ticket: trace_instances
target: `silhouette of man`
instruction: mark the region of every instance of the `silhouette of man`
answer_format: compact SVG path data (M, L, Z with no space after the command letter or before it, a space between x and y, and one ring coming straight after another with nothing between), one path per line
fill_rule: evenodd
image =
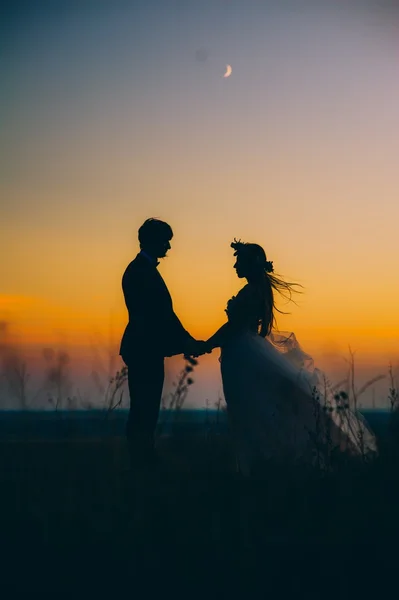
M129 317L129 321L123 334L119 353L128 368L128 383L130 399L130 409L126 429L126 433L132 462L147 463L155 460L154 445L154 434L158 419L164 379L164 358L182 353L188 355L198 355L204 352L205 343L194 339L184 328L174 311L171 297L167 287L157 268L159 258L164 258L171 247L170 242L173 236L172 228L163 221L151 218L145 221L138 231L138 237L141 251L127 267L122 278L122 288Z

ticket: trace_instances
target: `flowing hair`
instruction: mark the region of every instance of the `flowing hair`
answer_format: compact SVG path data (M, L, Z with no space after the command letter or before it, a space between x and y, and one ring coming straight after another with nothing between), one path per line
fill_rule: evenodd
M261 318L259 334L263 337L265 337L271 333L272 329L276 327L276 323L275 310L281 314L290 314L279 309L275 304L274 291L276 291L285 299L289 301L295 302L292 297L293 293L303 293L295 287L303 287L299 284L285 281L281 276L265 272L262 284L262 287L264 291L264 303L265 311Z
M260 336L265 337L270 334L272 330L276 325L275 310L281 314L289 314L277 308L275 301L274 292L278 292L282 297L289 301L295 302L292 297L293 293L303 293L296 287L302 287L301 284L285 281L281 276L274 273L273 262L267 260L265 251L259 244L244 243L239 240L234 239L230 246L235 250L234 256L241 257L252 268L253 273L257 275L255 282L261 294L263 307L262 313L259 317L258 332Z

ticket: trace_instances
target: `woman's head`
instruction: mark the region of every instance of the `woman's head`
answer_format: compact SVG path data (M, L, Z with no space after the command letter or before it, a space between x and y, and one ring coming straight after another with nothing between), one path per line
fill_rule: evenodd
M235 251L236 261L234 265L238 277L250 279L258 278L266 273L270 273L273 272L273 263L267 260L266 254L264 250L260 245L251 243L244 243L234 240L231 246Z
M285 314L275 306L274 291L278 291L285 299L292 300L292 292L299 292L295 289L295 285L301 287L300 284L286 282L281 278L274 274L273 262L267 260L266 254L263 248L259 244L244 243L239 240L234 239L230 246L235 250L234 255L237 259L234 265L238 278L246 278L248 282L256 286L262 299L261 304L259 317L260 335L265 336L269 334L275 325L275 310L283 314Z

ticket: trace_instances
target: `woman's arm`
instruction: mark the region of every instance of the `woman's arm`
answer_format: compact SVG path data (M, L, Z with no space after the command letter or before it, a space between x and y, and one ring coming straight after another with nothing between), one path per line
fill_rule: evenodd
M231 336L243 327L245 328L247 324L249 315L251 317L250 303L253 299L253 295L248 285L246 285L239 293L228 302L226 310L228 321L217 330L206 342L207 346L211 350L214 348L223 346L228 341Z
M208 349L213 350L214 348L223 346L231 335L233 329L230 322L227 322L219 328L209 339L205 342Z

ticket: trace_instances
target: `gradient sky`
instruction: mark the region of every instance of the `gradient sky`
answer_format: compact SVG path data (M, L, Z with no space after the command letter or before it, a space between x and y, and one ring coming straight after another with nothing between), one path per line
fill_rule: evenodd
M394 2L325 0L319 2L230 0L106 2L13 2L2 11L0 64L3 87L0 97L1 153L0 319L10 324L10 333L22 347L56 344L61 338L81 348L96 334L117 346L127 319L120 283L124 269L137 252L137 230L145 218L155 215L170 222L175 234L170 255L159 267L172 293L176 311L191 334L206 339L224 320L225 303L243 284L235 276L230 242L234 237L263 244L278 273L305 286L304 293L279 322L282 329L293 330L314 356L345 352L349 344L357 350L361 359L381 364L397 360L399 336L399 291L397 233L399 217L399 13ZM232 64L232 76L223 79L226 64Z

